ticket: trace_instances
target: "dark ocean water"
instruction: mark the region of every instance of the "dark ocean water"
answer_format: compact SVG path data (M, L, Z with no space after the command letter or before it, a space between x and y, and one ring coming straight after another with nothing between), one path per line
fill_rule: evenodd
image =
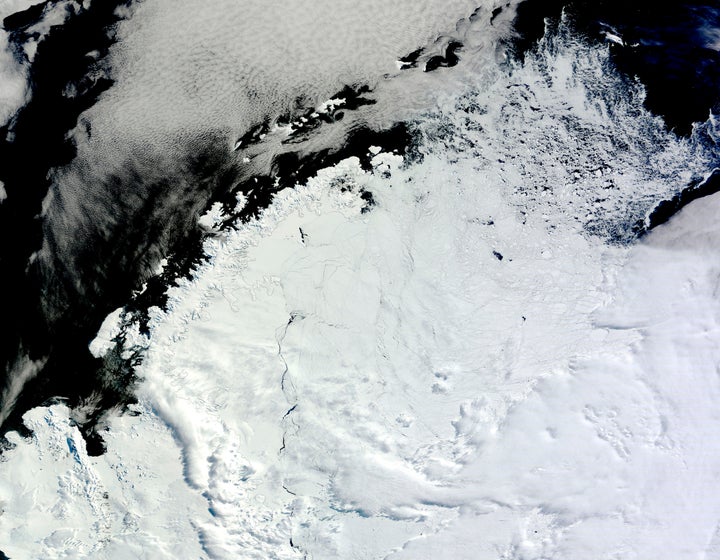
M412 150L412 138L401 124L386 132L352 128L342 143L315 153L288 152L272 160L269 174L254 178L236 164L223 139L211 133L187 140L187 153L180 165L165 166L143 152L96 184L93 169L87 170L88 187L114 203L83 207L85 228L70 231L62 226L62 209L73 207L73 201L60 199L51 223L41 217L42 203L51 187L53 171L75 161L77 149L67 135L82 119L82 114L113 86L113 69L102 62L115 39L114 29L120 19L117 8L129 2L95 2L87 9L79 8L41 42L30 71L32 97L0 132L0 178L9 197L0 206L3 317L8 326L0 342L4 379L0 384L9 387L26 359L41 364L38 374L27 381L15 402L1 402L4 419L0 430L20 429L22 413L55 397L85 410L77 419L93 453L102 452L102 442L95 432L104 411L132 401L133 364L137 358L111 353L103 360L94 358L87 348L108 312L125 305L140 318L149 305L164 305L164 289L178 277L187 274L200 257L204 232L195 224L196 216L215 200L230 201L239 190L250 196L246 217L268 204L275 189L309 177L318 169L353 154L366 154L370 144L401 152ZM570 2L527 0L519 8L512 51L518 58L534 47L546 28L556 26L564 13L579 41L610 42L613 63L630 80L638 80L647 88L646 107L663 118L668 128L681 135L691 134L693 123L702 122L720 109L720 7L719 3L679 2L664 8L647 1ZM19 58L29 29L42 13L35 7L4 19ZM655 220L660 223L693 197L694 185L678 185L678 197L660 207ZM450 44L444 56L428 60L427 71L462 64L462 54ZM372 103L372 94L356 87L360 101L345 110ZM161 258L172 256L162 276L152 276ZM704 195L717 189L717 174L702 185ZM42 249L52 257L41 260L32 256ZM66 96L68 84L73 84L78 94ZM246 143L258 136L249 130ZM148 290L135 295L145 281ZM343 119L340 111L332 118Z
M705 122L711 110L718 111L720 78L720 53L718 49L718 31L720 27L720 2L674 2L661 5L650 1L619 1L615 0L562 2L552 0L548 2L526 2L520 6L518 22L521 49L528 48L543 31L542 18L557 20L563 11L568 14L578 34L593 40L606 40L609 32L622 39L623 44L613 43L613 58L619 69L627 75L639 78L646 88L647 93L646 106L666 120L667 126L680 134L689 134L693 122Z

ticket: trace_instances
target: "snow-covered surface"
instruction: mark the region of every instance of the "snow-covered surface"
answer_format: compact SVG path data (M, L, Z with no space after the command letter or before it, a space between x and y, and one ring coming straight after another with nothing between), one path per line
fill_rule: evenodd
M381 558L691 558L714 549L720 505L713 492L720 467L717 402L720 397L717 287L719 232L712 218L720 208L720 197L696 203L629 252L580 236L550 235L541 220L521 221L496 194L452 180L426 188L440 161L425 161L426 176L397 169L394 156L378 156L392 171L392 182L364 174L349 160L303 188L283 192L261 221L210 245L215 261L188 286L176 290L171 312L156 316L152 344L142 371L140 415L115 419L108 434L109 454L90 459L64 405L32 410L26 417L37 436L18 443L2 465L2 542L9 557L175 558L180 557L245 558ZM372 187L379 206L363 215L357 195L329 186L335 181ZM493 226L477 220L492 215Z
M31 410L25 418L35 435L4 454L0 469L0 548L11 558L266 558L665 559L715 558L720 554L720 444L714 436L720 426L719 249L720 196L698 200L640 242L624 246L627 225L703 171L709 157L697 141L678 141L641 109L641 93L612 78L605 51L561 42L546 45L542 55L446 99L417 122L423 160L413 161L372 149L374 170L366 173L352 157L294 189L282 190L258 219L211 237L205 247L211 258L192 278L171 290L168 311L152 310L150 340L135 333L133 343L146 348L135 414L110 419L106 455L90 458L63 404ZM100 355L117 332L118 311L93 343ZM375 205L363 212L362 190L372 192ZM217 206L206 218L208 228L220 220Z
M121 332L121 323L123 308L118 308L106 317L101 326L96 337L90 342L89 349L91 354L97 358L101 358L111 349L115 346L114 340Z
M217 202L212 205L210 209L198 219L198 224L202 227L208 230L212 230L218 226L223 220L222 208L222 204Z

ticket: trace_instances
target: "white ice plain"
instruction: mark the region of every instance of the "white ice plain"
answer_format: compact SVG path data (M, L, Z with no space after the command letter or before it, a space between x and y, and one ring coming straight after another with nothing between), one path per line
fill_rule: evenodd
M623 252L582 238L556 239L528 220L525 224L480 188L469 192L452 180L433 192L393 167L394 185L363 173L351 160L331 172L336 178L373 187L379 206L361 215L358 196L329 187L328 176L282 195L274 212L215 246L214 264L178 295L171 312L158 317L143 373L140 416L117 418L108 434L109 454L90 459L63 406L34 410L26 416L37 437L19 443L2 466L2 542L9 557L156 558L199 557L222 558L450 558L713 558L720 550L716 534L720 505L714 493L720 471L717 400L720 396L717 286L720 233L712 218L720 208L720 197L695 203L630 251L620 268ZM475 221L479 208L493 216L493 226ZM457 220L460 202L468 219ZM493 249L504 250L502 262L493 255Z
M720 556L720 444L714 436L720 426L720 321L719 196L698 200L640 242L628 247L585 232L596 215L606 223L621 219L616 210L675 188L699 157L691 146L654 130L652 120L633 109L584 104L581 78L561 79L562 68L572 66L559 53L556 80L532 80L532 62L512 77L531 92L513 105L499 97L517 90L500 81L478 97L494 96L472 131L432 139L433 124L467 116L450 102L449 116L427 117L425 160L413 163L383 152L374 156L374 172L363 172L354 157L279 195L259 219L217 236L206 244L211 261L172 293L169 310L154 312L151 337L140 373L138 415L114 418L107 433L108 453L90 459L64 405L34 409L24 417L36 435L6 453L0 467L0 544L10 558L329 558L590 559L707 559ZM593 206L599 184L611 179L607 205ZM364 213L360 189L371 191L377 204ZM617 157L609 140L622 137L628 144ZM654 147L633 143L640 137L660 138ZM594 142L577 142L578 130ZM662 160L665 173L652 175Z

